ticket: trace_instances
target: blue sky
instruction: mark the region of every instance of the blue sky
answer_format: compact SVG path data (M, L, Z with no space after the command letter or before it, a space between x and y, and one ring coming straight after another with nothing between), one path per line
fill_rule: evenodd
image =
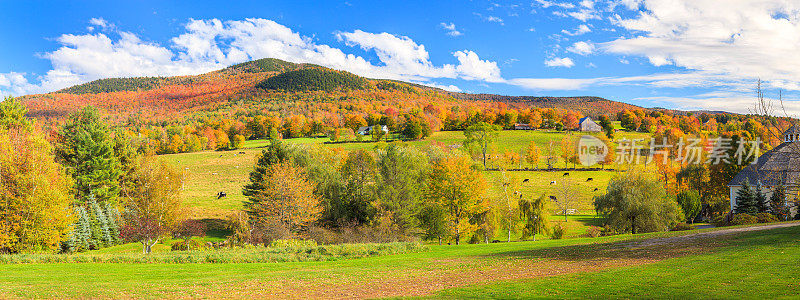
M320 64L370 77L398 79L465 92L547 96L598 96L643 106L747 112L755 102L755 79L764 79L768 98L782 89L790 112L800 111L795 104L800 83L800 4L795 1L726 1L726 6L710 0L456 1L403 1L385 2L348 0L344 1L154 1L49 3L41 1L0 1L0 95L17 95L46 92L104 77L157 76L199 74L239 62L266 57Z

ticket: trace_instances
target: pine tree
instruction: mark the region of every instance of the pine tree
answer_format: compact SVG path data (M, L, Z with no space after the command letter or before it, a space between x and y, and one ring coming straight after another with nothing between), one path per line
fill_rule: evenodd
M769 211L769 205L768 200L763 192L760 184L759 183L756 187L755 193L754 198L755 196L755 202L757 209L759 213L765 213Z
M90 247L95 250L105 247L108 245L111 239L108 226L108 221L100 205L95 200L93 194L90 194L87 204L87 208L91 232L90 237Z
M741 187L737 192L736 199L735 213L754 214L758 212L756 196L747 179Z
M91 231L90 222L86 210L81 206L75 207L75 211L78 217L75 224L71 239L72 242L73 252L81 252L89 250L90 246L89 240L91 236Z
M104 205L104 212L106 216L108 223L108 229L110 237L109 241L111 245L115 245L120 243L120 217L118 209L112 204L107 201Z
M788 212L785 206L786 200L786 191L784 185L778 185L774 190L770 198L770 212L778 218L779 220L784 221L787 219Z
M63 126L59 132L60 136L55 148L55 154L70 174L76 179L74 189L76 194L76 198L86 200L91 193L99 203L115 199L118 195L120 190L119 181L122 172L119 160L114 151L114 143L107 125L102 121L96 108L87 107L72 115L69 122Z

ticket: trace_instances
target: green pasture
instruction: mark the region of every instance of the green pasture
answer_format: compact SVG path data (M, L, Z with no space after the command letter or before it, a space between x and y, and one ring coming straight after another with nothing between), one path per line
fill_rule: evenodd
M512 299L531 298L794 298L799 287L800 226L784 228L719 235L712 235L664 244L648 244L651 238L679 237L717 229L591 238L451 246L429 246L428 251L336 261L268 263L75 263L0 264L0 298L326 298L373 298L407 296L422 296L453 299L474 298Z

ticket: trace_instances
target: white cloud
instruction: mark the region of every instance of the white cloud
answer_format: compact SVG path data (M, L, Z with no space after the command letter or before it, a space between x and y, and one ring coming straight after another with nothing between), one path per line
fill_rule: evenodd
M800 3L795 1L766 0L762 1L727 1L721 6L719 1L709 0L676 1L670 0L646 0L642 3L644 11L634 17L628 19L617 17L615 23L635 35L620 38L603 44L601 48L611 53L646 57L653 66L672 65L689 70L718 74L735 80L742 77L753 78L759 77L766 80L774 87L780 82L800 82L800 53L796 49L800 48ZM626 1L632 7L639 5L635 1Z
M89 23L93 25L98 27L103 28L111 27L112 25L104 19L102 18L91 18L89 21Z
M480 80L490 82L502 82L501 74L496 62L485 60L481 60L475 52L467 50L454 52L454 56L458 59L459 64L456 68L462 78L470 80Z
M566 2L549 1L545 0L536 0L536 2L540 4L543 8L548 8L553 6L568 9L574 8L575 6L574 4Z
M498 17L493 16L490 16L486 17L486 20L490 22L495 22L502 23L503 21L503 19Z
M585 24L581 24L573 31L569 31L565 29L561 31L563 33L570 36L575 36L585 34L591 32L591 29Z
M569 68L575 65L571 58L566 57L564 58L554 58L546 60L545 60L544 64L549 67L564 67Z
M73 85L101 78L143 76L167 76L200 74L245 61L269 57L288 61L318 64L368 77L404 80L424 83L434 78L460 78L470 80L502 81L496 62L480 59L476 53L466 50L453 53L459 65L448 64L434 65L430 60L426 48L407 37L384 33L371 33L358 30L351 32L340 32L335 35L347 45L375 53L379 62L374 63L363 57L346 53L338 48L316 43L285 26L267 19L249 19L234 21L210 20L190 20L185 27L185 32L171 39L171 45L165 46L143 40L133 33L121 31L82 34L63 34L56 41L62 45L57 50L41 55L52 63L53 69L38 78L38 83L30 83L23 73L0 73L0 94L23 94L49 92ZM97 26L111 26L104 19L92 19L92 23Z
M456 25L453 23L446 23L442 22L441 24L440 22L440 26L446 30L448 35L453 36L459 36L463 35L463 33L456 29Z
M565 49L567 50L567 51L578 54L584 56L594 53L595 47L593 43L589 42L580 41L575 43L571 46Z

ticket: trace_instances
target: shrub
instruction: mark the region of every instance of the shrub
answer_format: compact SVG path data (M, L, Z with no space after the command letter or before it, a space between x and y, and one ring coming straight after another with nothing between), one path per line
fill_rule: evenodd
M678 223L670 230L673 231L681 231L690 230L694 229L691 225L681 222L679 223Z
M184 241L180 241L172 244L171 249L173 251L186 251L189 249L188 244Z
M590 226L587 230L587 234L585 234L589 237L595 238L601 236L603 231L600 227L594 226Z
M313 247L318 245L314 240L290 239L280 239L272 241L269 245L270 248L279 248L300 247Z
M755 216L747 214L736 214L731 221L731 225L743 225L754 224L758 223L758 218Z
M552 239L562 239L564 235L565 231L565 228L560 224L556 224L558 225L553 226L551 236Z
M713 218L711 222L715 227L722 227L729 226L731 225L729 221L729 215L727 214L723 214Z
M612 227L608 225L605 225L602 230L601 236L609 236L618 235L619 233L617 230Z
M771 223L780 221L773 215L768 213L758 213L757 215L756 213L757 222L760 223Z

